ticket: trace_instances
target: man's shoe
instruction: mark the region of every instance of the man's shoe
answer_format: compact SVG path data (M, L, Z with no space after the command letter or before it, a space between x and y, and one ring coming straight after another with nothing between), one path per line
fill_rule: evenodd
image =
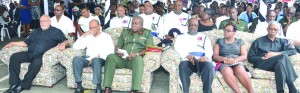
M112 92L111 88L105 88L104 93L112 93Z
M14 90L16 91L12 93L18 93L22 92L25 88L21 86L19 86Z
M96 88L95 93L101 93L101 90L97 90Z
M19 86L15 85L11 85L9 89L2 93L11 93L15 91L15 89Z
M74 93L84 93L84 89L77 88Z

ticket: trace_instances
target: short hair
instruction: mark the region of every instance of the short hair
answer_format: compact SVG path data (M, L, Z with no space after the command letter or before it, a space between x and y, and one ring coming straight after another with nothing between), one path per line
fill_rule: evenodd
M290 7L287 9L293 13L297 12L296 11L296 8L294 7Z
M144 22L143 18L140 16L136 16L132 19L139 19L140 21L140 23L143 27L143 22Z
M253 7L253 4L252 3L248 3L247 6L249 6Z
M84 6L80 9L82 10L87 9L85 10L90 10L88 6Z
M276 14L274 10L269 10L266 15L267 18L270 14L271 13L275 13Z
M237 31L237 27L233 24L231 23L229 23L225 25L225 27L230 26L234 27L233 28L233 31L236 32ZM224 27L224 29L225 29L225 28Z
M270 21L268 24L268 28L272 25L274 25L279 28L281 26L280 23L279 23L276 21Z

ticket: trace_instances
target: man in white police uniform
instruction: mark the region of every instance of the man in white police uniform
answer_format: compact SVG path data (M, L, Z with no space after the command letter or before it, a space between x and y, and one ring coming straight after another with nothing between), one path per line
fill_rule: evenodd
M164 38L164 37L168 32L170 29L175 28L179 29L181 32L182 33L187 33L188 29L187 25L188 21L188 20L190 17L190 15L186 13L182 12L183 4L183 2L179 0L177 0L174 5L174 11L173 11L166 15L164 19L164 24L163 22L164 26L163 25L164 29L165 30L160 30L159 38Z
M120 28L125 27L129 28L130 27L132 18L128 16L125 15L125 7L123 6L118 6L117 9L117 16L111 19L110 24L110 28Z
M151 30L153 32L158 33L158 30L159 26L162 26L162 21L161 16L156 13L153 13L153 7L151 3L152 2L145 2L144 6L145 8L145 13L138 15L142 17L144 21L143 24L143 28L145 28Z
M90 13L90 11L88 7L89 6L86 6L82 8L81 11L82 15L79 19L78 21L78 25L77 28L80 35L80 36L82 35L89 30L89 22L94 19L95 19L100 22L99 18L97 18L99 17L95 15Z

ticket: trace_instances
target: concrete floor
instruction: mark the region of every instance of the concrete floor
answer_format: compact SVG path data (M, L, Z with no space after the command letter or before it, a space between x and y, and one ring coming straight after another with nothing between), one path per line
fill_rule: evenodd
M153 93L168 93L169 87L169 75L164 69L160 69L156 71L155 70L154 80L152 84L150 92ZM30 91L26 90L21 93L73 93L75 89L71 89L67 87L67 83L66 78L64 78L57 83L51 88L38 86L33 86ZM8 69L7 65L0 61L0 93L2 93L3 92L9 88L8 75ZM12 41L17 41L24 40L24 38L13 37L12 39L5 38L4 41L0 41L0 48L1 50L3 46ZM95 91L91 90L86 90L85 93L92 93ZM113 93L126 93L128 92L113 91Z

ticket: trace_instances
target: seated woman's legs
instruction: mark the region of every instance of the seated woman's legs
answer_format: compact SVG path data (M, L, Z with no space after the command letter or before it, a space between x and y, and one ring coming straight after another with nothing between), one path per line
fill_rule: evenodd
M252 87L250 79L244 67L245 66L240 65L236 65L238 66L233 67L233 70L235 75L239 80L242 85L248 90L248 93L254 93L253 87Z
M235 75L234 76L234 72L232 68L230 67L224 67L221 71L221 73L223 77L223 78L229 87L236 93L241 93L241 91L238 86L237 83L237 79Z

